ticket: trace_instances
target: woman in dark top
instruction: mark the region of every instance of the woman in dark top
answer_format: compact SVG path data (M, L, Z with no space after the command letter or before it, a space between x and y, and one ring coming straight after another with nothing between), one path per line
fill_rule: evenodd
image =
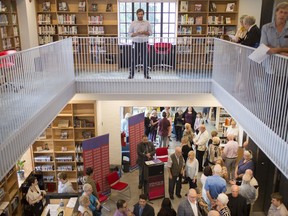
M184 123L189 123L191 125L192 129L193 129L195 122L197 113L196 112L193 107L188 107L184 113L183 112L184 119Z
M183 130L184 120L183 111L179 108L178 108L176 113L175 114L174 121L174 125L176 133L176 141L181 141Z
M175 216L177 215L175 210L172 207L172 206L171 202L169 198L164 198L162 202L160 211L158 212L157 216Z
M156 141L156 137L157 133L159 120L158 121L157 112L158 111L154 110L151 113L150 117L151 123L150 133L151 135L151 141L154 142Z
M144 120L145 134L148 138L149 135L151 126L151 121L149 117L150 117L150 113L149 110L146 114L146 116Z

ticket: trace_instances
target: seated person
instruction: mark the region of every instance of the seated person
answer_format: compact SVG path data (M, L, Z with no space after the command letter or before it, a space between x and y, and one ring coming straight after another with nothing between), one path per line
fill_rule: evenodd
M90 201L88 196L84 196L84 195L80 197L79 200L79 204L78 211L82 214L80 215L87 216L93 216L92 211L89 209Z
M93 190L92 186L89 184L87 183L83 185L83 191L84 191L82 195L83 196L88 196L90 201L89 209L92 211L93 215L94 216L101 216L101 211L102 207L98 199L92 194Z
M244 45L252 47L258 47L260 42L261 35L261 31L258 27L255 22L256 22L255 17L251 16L246 16L243 21L243 24L246 29L247 29L247 33L243 39L239 40L239 44L240 42L243 46Z
M32 176L28 178L28 182L29 186L30 186L26 195L26 199L29 204L31 207L32 215L34 216L41 215L41 214L43 210L43 203L42 201L46 193L44 190L40 190L39 186L38 185L38 181L36 177L34 176Z
M59 182L58 183L58 193L75 193L77 192L73 189L72 184L67 178L67 175L68 174L60 172L62 173L58 173L57 176Z

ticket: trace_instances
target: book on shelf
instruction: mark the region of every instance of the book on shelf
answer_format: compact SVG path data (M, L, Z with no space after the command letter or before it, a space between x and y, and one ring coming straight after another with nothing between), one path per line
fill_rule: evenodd
M180 12L188 12L188 1L181 1L180 4Z
M196 26L196 34L202 34L202 26Z
M48 11L52 10L51 9L51 5L50 2L43 2L42 4L42 8L43 12Z
M217 3L211 2L209 6L209 11L212 12L216 12L217 11L217 7L216 4Z
M227 24L231 24L231 17L226 17L225 20L226 25Z
M233 12L235 9L236 4L234 3L227 3L226 12Z
M86 10L86 2L84 1L80 1L79 4L78 8L78 12L85 12Z
M68 11L68 4L65 2L59 2L58 5L58 10L61 11Z
M5 4L3 4L0 0L0 12L7 12L7 8Z
M110 3L109 2L106 6L106 12L112 12L112 4Z
M194 10L197 11L201 11L202 9L202 4L195 4Z
M202 24L203 22L203 16L197 16L195 19L195 24L198 25Z
M94 3L91 5L91 11L92 11L96 12L98 9L98 5Z

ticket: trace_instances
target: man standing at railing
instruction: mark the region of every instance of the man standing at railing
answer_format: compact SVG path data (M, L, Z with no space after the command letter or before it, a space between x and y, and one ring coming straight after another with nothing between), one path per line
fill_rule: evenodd
M277 70L275 59L273 57L267 60L265 65L266 71L265 78L266 90L267 102L268 100L266 111L267 112L266 116L269 116L265 121L266 124L270 125L274 131L276 130L283 129L286 124L281 123L283 118L287 118L287 109L288 105L287 94L287 88L285 80L287 80L287 70ZM275 9L275 15L274 20L270 23L266 24L262 27L262 31L260 43L264 44L270 48L267 53L270 54L280 54L288 56L288 2L282 2L277 5ZM280 135L283 139L287 140L288 138L284 128L284 133ZM276 123L272 123L275 119L279 119Z
M130 73L128 79L134 79L135 63L140 58L143 64L144 74L144 78L148 79L152 79L149 75L147 63L147 54L148 38L152 33L152 29L150 24L148 20L143 20L144 14L144 10L140 8L136 11L137 19L138 20L133 21L130 26L129 29L129 34L132 38L132 45L131 62Z
M284 53L284 54L288 55L288 20L287 22L288 16L288 2L282 2L277 5L275 11L275 18L273 22L266 24L262 27L262 31L260 43L262 43L269 47L268 54L280 54Z

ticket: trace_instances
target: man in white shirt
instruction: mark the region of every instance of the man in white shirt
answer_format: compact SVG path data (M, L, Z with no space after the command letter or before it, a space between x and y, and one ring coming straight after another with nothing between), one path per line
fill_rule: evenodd
M128 78L129 79L133 79L134 77L135 63L139 58L142 60L144 71L144 78L149 79L151 79L148 72L147 59L147 54L148 38L152 33L152 29L150 24L148 20L143 20L144 14L144 10L140 8L136 12L137 16L137 20L133 21L131 24L129 28L129 36L132 37L133 45L132 43L131 63L130 74Z
M199 210L199 206L197 202L197 193L195 189L190 189L187 195L187 199L184 200L179 204L177 212L177 215L186 216L201 216L201 212Z
M232 121L230 126L227 128L226 135L227 136L230 134L234 135L234 137L237 141L238 140L239 132L239 128L237 126L235 121Z
M62 172L60 173L58 173L57 177L59 182L58 183L58 193L73 193L77 192L73 189L72 183L67 179L67 174Z
M209 134L207 130L206 129L205 125L201 124L199 128L199 132L197 136L193 139L193 141L196 147L196 159L198 160L199 164L199 171L202 172L203 170L203 157L206 150L206 143L208 142L209 138Z

